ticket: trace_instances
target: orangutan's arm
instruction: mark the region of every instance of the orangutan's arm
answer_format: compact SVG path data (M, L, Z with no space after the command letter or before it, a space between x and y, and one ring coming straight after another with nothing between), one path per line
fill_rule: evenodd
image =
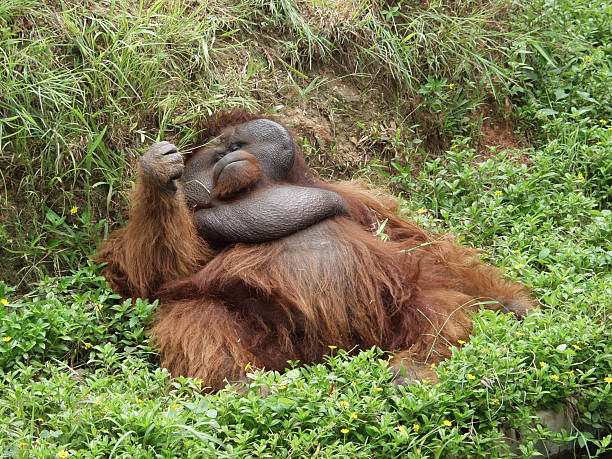
M183 159L174 146L166 142L161 142L152 146L141 159L137 171L136 187L130 198L131 208L127 226L113 232L102 246L98 254L98 261L107 263L102 272L114 290L125 297L151 297L163 283L191 275L205 262L209 255L208 248L198 235L193 223L191 214L186 205L181 185L175 180L182 175L183 167Z

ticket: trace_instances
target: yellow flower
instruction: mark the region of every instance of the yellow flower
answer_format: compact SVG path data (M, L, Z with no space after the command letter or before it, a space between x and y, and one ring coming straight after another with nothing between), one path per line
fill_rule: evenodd
M344 400L342 400L341 402L340 400L340 405L344 406L345 407L349 406L349 402L348 402Z
M520 250L517 249L513 250L514 255L515 254L518 254L520 252L518 251Z
M349 433L349 429L343 428L345 429L341 429L341 433L346 435L347 434Z
M559 376L555 374L551 375L551 378L556 381L557 380L559 379Z
M462 340L458 340L457 343L461 345L465 345L466 343L466 341Z
M420 381L424 384L429 384L430 382L430 380L428 379L423 379Z
M251 369L251 364L249 361L245 366L245 371L247 371Z
M383 389L379 387L375 387L374 389L376 392L380 392L384 390Z
M453 145L449 148L452 150L456 149L458 146L459 145Z
M18 447L20 448L24 448L26 446L25 442L19 442Z
M575 344L573 345L571 346L573 346L575 350L579 350L583 349L579 346Z
M452 426L452 422L448 420L444 420L443 422L443 426L444 425L448 427Z
M336 349L338 347L334 345L328 345L329 349L332 350Z
M280 390L284 390L288 387L286 385L282 385L277 388Z
M499 400L495 398L493 399L491 399L491 403L494 404L499 404Z
M64 450L60 451L57 454L58 457L64 458L68 457L70 453L68 451Z
M475 380L476 378L473 374L469 374L469 372L466 376L467 379L470 380Z
M98 406L102 403L98 400L96 400L94 403L95 406Z
M568 374L570 377L574 377L575 373L573 370L572 370L568 372Z
M78 211L78 207L74 206L70 209L70 213L72 214L76 214Z
M172 408L175 409L179 408L180 406L179 404L175 403L173 405L172 403Z
M521 269L525 266L522 264L518 264L514 266L516 270L517 269Z
M584 181L585 179L584 175L580 172L579 172L577 177L579 177L577 178L581 181Z
M413 426L412 427L414 432L418 432L420 429L420 425L418 424L413 424Z
M9 303L9 302L6 298L2 298L0 301L0 302L3 306L7 306Z
M589 62L593 60L593 57L589 55L588 55L584 57L584 61Z
M7 342L11 341L12 338L8 336L4 337L2 339L3 342Z
M433 363L430 365L431 369L435 369L437 367L436 363Z
M448 85L449 89L452 89L456 86L454 85L456 84L452 83Z
M604 381L609 384L612 383L612 377L606 377L605 376Z
M449 370L445 370L442 372L446 375L447 375L451 372Z
M357 419L358 417L359 416L355 413L351 413L349 417L351 418L349 419Z
M603 142L599 141L601 142L596 142L596 145L603 145Z
M90 349L92 346L92 344L88 342L87 342L83 344L83 348L86 349Z
M137 398L136 400L136 404L137 403L139 404L143 402L143 400L139 398Z
M599 122L600 123L603 125L607 124L607 120L604 119L600 119Z
M497 190L493 193L497 196L500 196L504 193L500 190Z
M511 316L515 314L513 311L510 311L506 313L508 316Z
M540 363L539 361L539 365L542 369L543 368L548 365L547 364L547 363L542 361Z
M95 307L95 308L97 311L101 311L103 307L103 305L101 304L97 304Z
M423 214L427 212L427 209L422 207L423 208L419 208L416 212L418 214Z

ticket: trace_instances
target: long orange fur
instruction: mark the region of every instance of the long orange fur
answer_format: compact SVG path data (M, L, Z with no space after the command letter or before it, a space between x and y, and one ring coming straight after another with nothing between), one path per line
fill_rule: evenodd
M377 347L397 353L393 367L403 366L416 377L431 375L424 363L437 362L450 356L450 348L460 340L467 341L472 328L469 314L483 300L497 300L484 307L501 310L509 305L522 315L536 304L525 287L502 278L497 269L479 260L475 249L456 245L452 239L431 234L397 215L397 202L392 198L351 182L328 184L314 182L300 156L290 176L291 183L328 188L344 196L352 218L335 217L299 233L276 241L257 244L236 243L214 254L198 235L180 189L173 195L159 190L139 173L128 225L112 233L99 252L99 260L107 263L103 271L113 288L126 297L160 298L160 305L151 331L164 365L175 376L199 377L214 391L229 381L241 381L248 366L282 370L288 360L299 360L304 363L320 361L331 345L346 349ZM212 123L207 132L214 137L222 127L255 118L237 111L230 116ZM370 231L374 224L385 221L390 241L382 241ZM312 250L312 240L326 244L319 250Z

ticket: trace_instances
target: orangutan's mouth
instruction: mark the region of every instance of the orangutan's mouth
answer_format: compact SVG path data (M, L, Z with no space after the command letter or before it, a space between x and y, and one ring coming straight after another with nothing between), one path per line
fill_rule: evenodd
M245 159L240 157L238 157L234 159L231 159L219 169L215 169L213 176L213 183L217 183L219 177L227 167L234 165L237 163L244 162L249 162Z

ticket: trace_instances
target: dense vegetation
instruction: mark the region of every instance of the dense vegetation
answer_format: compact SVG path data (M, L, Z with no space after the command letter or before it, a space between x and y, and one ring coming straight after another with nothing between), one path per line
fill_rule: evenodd
M602 456L612 448L612 362L609 327L612 253L612 134L610 6L605 1L531 0L519 6L503 0L422 3L305 1L289 0L110 2L7 0L0 5L0 245L2 252L0 297L0 456L22 457L531 457L544 440L572 444L575 452L586 457ZM144 329L156 304L120 302L88 259L97 243L124 214L131 176L130 162L149 144L165 137L186 146L196 138L198 125L209 112L233 106L261 110L295 122L308 158L323 177L361 177L400 194L406 215L433 229L461 234L461 241L486 249L488 259L533 288L543 307L521 322L502 314L478 313L473 339L437 368L440 384L424 382L397 390L390 384L384 356L374 348L351 357L331 344L327 364L290 368L285 374L253 372L250 391L201 394L206 381L171 379L159 366ZM535 414L542 410L571 412L572 427L562 432L550 432ZM511 136L512 146L479 135L487 129ZM268 397L259 396L259 387L268 387Z

